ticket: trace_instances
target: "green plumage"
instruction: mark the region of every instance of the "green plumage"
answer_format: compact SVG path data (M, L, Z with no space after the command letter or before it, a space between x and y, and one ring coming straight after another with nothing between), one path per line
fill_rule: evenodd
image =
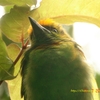
M62 30L56 29L56 26L49 26L49 28L48 29L43 28L45 27L47 28L47 26L41 27L41 25L40 25L30 18L31 23L34 31L32 32L30 36L31 42L31 46L26 52L22 60L21 66L22 68L22 73L21 71L22 79L22 87L21 92L22 98L24 95L24 100L99 100L98 97L98 93L94 92L83 92L80 90L92 90L92 89L96 90L97 88L93 74L90 67L89 66L86 61L82 52L79 48L77 44ZM72 92L75 91L76 89L76 92ZM54 30L55 28L56 30L56 31Z

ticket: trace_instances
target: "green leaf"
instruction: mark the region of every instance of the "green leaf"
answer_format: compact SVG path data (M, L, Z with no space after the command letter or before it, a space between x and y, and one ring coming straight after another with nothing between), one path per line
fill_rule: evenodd
M35 18L37 20L47 18L52 18L56 20L54 21L57 21L63 23L71 24L75 22L88 22L93 23L99 26L100 26L100 0L54 0L56 1L52 0L42 0L41 4L39 8L33 11L33 16L32 14L33 18Z
M12 79L12 76L14 69L12 69L9 71L8 71L11 66L12 66L13 62L9 57L7 53L7 49L5 44L2 39L0 35L0 81L10 79Z
M9 85L9 88L11 99L12 100L23 100L23 98L21 99L21 75L18 75L15 79L8 81L7 81Z
M7 5L11 5L13 4L6 0L0 0L0 5L3 6Z
M16 57L17 57L19 52L20 52L20 47L14 43L13 43L7 46L7 48L8 54L10 58L14 61Z
M15 60L18 55L20 51L20 47L14 43L13 43L7 46L7 48L8 54L10 58L14 61L15 61ZM12 67L14 67L14 71L13 75L16 76L18 73L20 69L20 65L21 57L15 66Z
M19 74L16 78L14 77L17 75L20 69L20 60L22 59L19 59L19 60L15 66L11 68L11 65L10 68L12 69L8 70L7 71L8 75L7 74L6 75L3 71L2 73L1 73L0 71L0 76L2 76L2 75L3 72L5 74L3 74L4 77L3 78L4 81L6 79L7 81L8 79L9 81L6 82L8 82L10 90L10 93L12 100L22 100L20 94L20 87L21 81L21 77ZM7 46L8 56L14 61L18 55L20 51L19 45L18 47L17 45L13 43ZM6 86L4 90L4 87L2 92L1 91L0 93L3 93L1 94L1 98L8 98L3 100L9 100L11 99L7 97L9 97L7 94L8 90ZM10 73L12 71L13 68L13 73ZM10 74L9 78L8 76L9 74ZM13 80L10 81L12 78ZM3 84L2 82L1 86ZM0 42L1 44L1 40ZM14 80L13 77L14 78L15 78Z
M9 13L11 8L13 8L13 5L8 5L10 6L4 6L4 9L5 13Z
M21 77L19 74L15 79L7 81L9 85L9 89L11 98L11 100L24 100L22 99L21 98L20 92L21 88ZM13 43L7 46L7 48L8 54L13 61L15 60L18 55L20 51L20 50L19 46L14 43ZM16 65L14 67L14 75L15 77L18 73L20 69L20 64L21 58L20 58ZM17 97L17 98L16 99L16 97Z
M12 100L10 98L9 91L8 87L7 82L4 81L0 86L0 100Z
M96 80L99 90L100 88L100 73L96 73Z
M30 8L28 6L22 7L13 6L15 7L11 9L10 13L5 14L1 19L0 22L0 26L3 34L4 34L10 39L15 42L21 42L24 37L24 39L28 36L27 31L27 30L29 26L29 22L28 18L30 15Z
M7 5L16 5L20 6L24 5L28 5L33 6L31 5L36 5L37 1L38 0L0 0L0 5L4 6Z

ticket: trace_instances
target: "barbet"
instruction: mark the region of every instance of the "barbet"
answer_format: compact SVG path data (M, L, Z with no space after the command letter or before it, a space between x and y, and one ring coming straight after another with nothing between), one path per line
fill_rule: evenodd
M29 18L32 28L31 32L30 30L30 35L31 47L26 51L21 63L22 72L21 70L22 79L21 96L24 97L24 100L99 100L98 93L95 91L98 89L94 78L93 73L85 58L83 53L80 48L80 47L64 30L59 23L57 23L50 19L42 20L38 22L31 18Z

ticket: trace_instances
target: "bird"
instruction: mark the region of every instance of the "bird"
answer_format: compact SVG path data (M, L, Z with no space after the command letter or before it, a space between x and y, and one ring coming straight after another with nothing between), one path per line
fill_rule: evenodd
M99 100L99 96L97 92L95 91L98 91L98 87L96 83L94 73L85 56L82 50L81 51L81 46L77 44L74 40L64 29L60 23L56 22L52 19L47 18L39 21L34 20L33 18L29 17L29 19L31 26L29 30L29 34L30 42L31 46L26 50L21 62L21 74L22 78L21 89L21 97L25 100Z

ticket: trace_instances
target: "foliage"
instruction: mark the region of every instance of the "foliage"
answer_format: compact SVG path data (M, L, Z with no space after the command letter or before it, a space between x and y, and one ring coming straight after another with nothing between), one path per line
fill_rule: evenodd
M21 57L18 58L18 54L20 53L20 56L22 55L24 51L23 47L28 45L28 36L27 31L29 27L30 24L29 23L28 17L30 16L34 18L36 20L38 20L46 18L53 18L54 20L64 24L71 24L75 22L88 22L96 24L98 26L100 26L100 0L47 0L42 0L40 7L39 6L41 0L0 0L0 5L3 6L9 7L9 10L6 9L7 13L4 14L0 20L0 83L1 83L5 80L10 80L8 81L7 81L9 86L10 86L10 91L12 100L19 100L20 98L20 82L21 78L18 74L20 70L20 63ZM12 41L11 42L7 47L3 40L2 38L2 34ZM16 56L18 59L16 60ZM14 92L15 90L15 94Z

